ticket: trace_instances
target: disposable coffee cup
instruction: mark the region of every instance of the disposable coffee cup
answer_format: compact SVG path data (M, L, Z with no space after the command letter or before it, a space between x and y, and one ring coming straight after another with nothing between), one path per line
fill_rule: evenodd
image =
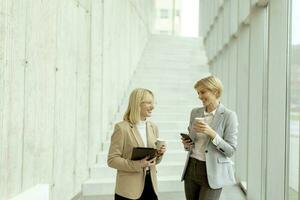
M155 143L156 145L157 150L158 149L160 149L162 145L165 145L166 147L166 141L164 139L158 138L157 139Z

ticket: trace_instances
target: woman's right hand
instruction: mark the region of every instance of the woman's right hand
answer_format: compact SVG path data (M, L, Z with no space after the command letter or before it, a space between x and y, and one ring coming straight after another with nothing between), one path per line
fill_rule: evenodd
M193 148L191 147L195 144L189 139L186 139L182 137L181 139L185 149L188 149Z
M150 158L148 156L146 157L141 160L142 168L148 167L156 165L156 157L155 157L150 160L147 160Z

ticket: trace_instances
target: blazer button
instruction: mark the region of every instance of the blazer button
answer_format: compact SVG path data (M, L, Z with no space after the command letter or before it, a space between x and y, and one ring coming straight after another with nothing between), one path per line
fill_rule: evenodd
M208 153L207 149L206 151L205 149L205 153Z

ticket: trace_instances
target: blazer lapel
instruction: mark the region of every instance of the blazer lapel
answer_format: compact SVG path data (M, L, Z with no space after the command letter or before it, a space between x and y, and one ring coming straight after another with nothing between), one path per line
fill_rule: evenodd
M201 108L199 109L198 109L197 114L198 115L194 117L196 118L197 117L204 117L204 112L205 108Z
M146 122L146 126L147 138L147 147L150 147L155 148L155 142L156 140L153 128L151 124L152 123Z
M219 126L219 125L223 118L223 114L225 110L224 106L220 103L220 104L216 111L215 116L214 116L210 126L211 126L212 129L216 131Z
M145 147L145 145L135 125L134 125L130 123L131 132L135 139L139 147Z

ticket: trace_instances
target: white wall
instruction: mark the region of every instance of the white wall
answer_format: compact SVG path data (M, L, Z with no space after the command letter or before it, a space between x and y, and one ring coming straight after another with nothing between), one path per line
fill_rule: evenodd
M116 112L145 45L152 29L153 2L149 0L129 0L125 1L111 0L76 0L30 1L4 0L0 3L1 26L0 33L0 171L0 199L7 199L39 183L50 183L52 198L56 200L64 200L69 199L80 191L82 181L87 180L89 167L95 162L96 155L101 149L101 142L105 139L115 112Z

